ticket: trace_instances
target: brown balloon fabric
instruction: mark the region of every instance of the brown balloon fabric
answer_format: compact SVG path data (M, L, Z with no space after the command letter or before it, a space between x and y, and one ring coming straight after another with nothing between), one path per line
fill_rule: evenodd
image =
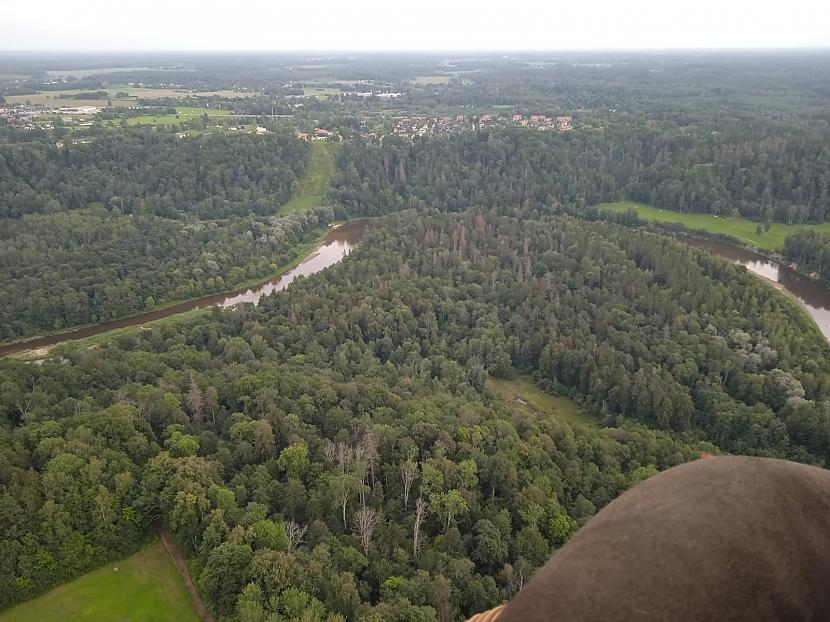
M580 621L759 621L763 620L806 621L830 620L830 471L787 461L742 457L717 457L682 465L652 477L619 497L590 520L534 577L498 616L498 622Z

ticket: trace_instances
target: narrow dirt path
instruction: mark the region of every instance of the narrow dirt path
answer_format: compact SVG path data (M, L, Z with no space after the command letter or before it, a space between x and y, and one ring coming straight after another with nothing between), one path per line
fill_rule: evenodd
M215 622L214 618L205 605L203 601L198 593L192 580L184 558L176 547L171 535L166 528L162 526L158 526L158 530L165 548L176 566L184 582L189 593L194 606L198 614L204 622Z

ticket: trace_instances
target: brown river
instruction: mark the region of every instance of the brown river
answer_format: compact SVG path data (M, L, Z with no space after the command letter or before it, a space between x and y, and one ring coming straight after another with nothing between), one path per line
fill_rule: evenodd
M814 320L827 340L830 341L830 290L787 266L769 259L751 250L720 241L693 237L678 237L678 239L700 248L706 249L713 254L744 266L750 271L777 284L795 297Z
M82 339L116 329L142 325L148 322L195 309L214 306L227 307L242 303L257 303L264 296L283 290L299 277L311 275L339 262L351 251L367 228L368 220L356 220L332 229L319 245L295 267L277 276L253 286L219 294L211 295L155 310L74 330L0 346L0 357L20 352L44 348L68 341Z

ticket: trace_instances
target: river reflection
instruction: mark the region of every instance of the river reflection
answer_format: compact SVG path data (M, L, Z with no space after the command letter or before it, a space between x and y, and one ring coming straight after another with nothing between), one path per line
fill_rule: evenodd
M827 340L830 341L830 291L818 283L787 266L771 260L753 251L721 241L685 236L678 239L697 247L705 249L716 255L742 265L752 272L772 281L776 282L798 299L817 324Z
M332 229L325 238L300 264L280 275L253 287L204 297L149 312L57 334L0 346L0 357L24 351L52 346L66 341L82 339L116 329L141 325L151 321L199 308L214 306L227 307L242 303L250 303L257 304L262 297L284 289L300 276L309 276L342 260L356 244L364 232L368 224L367 220L357 220Z
M242 303L250 303L257 304L262 297L284 289L299 277L312 275L342 260L351 250L366 228L366 221L356 221L339 227L331 232L319 246L296 267L284 273L275 279L242 292L234 292L215 304L226 307Z

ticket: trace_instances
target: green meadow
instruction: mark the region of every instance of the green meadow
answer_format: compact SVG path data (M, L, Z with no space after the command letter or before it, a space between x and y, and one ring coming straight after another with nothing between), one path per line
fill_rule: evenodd
M301 210L309 209L320 206L324 200L336 168L335 157L335 144L325 141L312 141L310 148L310 158L307 172L303 179L300 183L295 197L278 209L277 214L282 215Z
M0 613L0 622L28 622L57 620L71 622L200 622L183 581L161 542L157 541L124 560L110 563L73 581L55 588L41 596Z
M340 89L328 87L304 87L303 92L305 96L320 98L337 96L343 93Z
M830 222L816 225L773 223L768 231L757 234L758 222L740 217L727 217L708 214L674 212L635 202L622 201L620 202L599 204L597 208L618 212L624 212L633 208L642 219L659 222L679 223L690 229L703 230L712 233L729 235L745 243L762 249L779 250L783 247L785 237L800 229L810 229L830 234Z
M596 426L595 422L583 412L577 403L567 397L553 395L543 390L530 376L520 375L510 379L490 378L487 386L500 400L511 403L532 413L541 413L548 414L559 420L572 426Z
M197 92L169 89L159 89L143 87L133 87L125 85L115 85L100 89L95 88L83 89L68 89L52 91L45 91L24 95L12 95L5 97L10 104L23 104L28 102L34 105L42 105L56 108L60 107L89 106L107 107L108 101L115 107L137 105L140 99L161 99L172 98L181 99L193 97L210 97L214 96L227 98L250 97L256 95L254 91L237 92L230 90L203 92ZM85 99L79 100L72 97L82 92L98 91L102 90L108 92L108 97L97 99Z
M418 76L412 80L413 84L421 86L429 85L446 84L450 82L452 76L442 75L433 75L429 76Z
M170 114L153 116L145 115L127 118L128 125L152 125L156 126L167 125L172 125L200 118L205 114L210 118L230 115L230 111L219 109L195 107L180 107L176 106L176 115Z

